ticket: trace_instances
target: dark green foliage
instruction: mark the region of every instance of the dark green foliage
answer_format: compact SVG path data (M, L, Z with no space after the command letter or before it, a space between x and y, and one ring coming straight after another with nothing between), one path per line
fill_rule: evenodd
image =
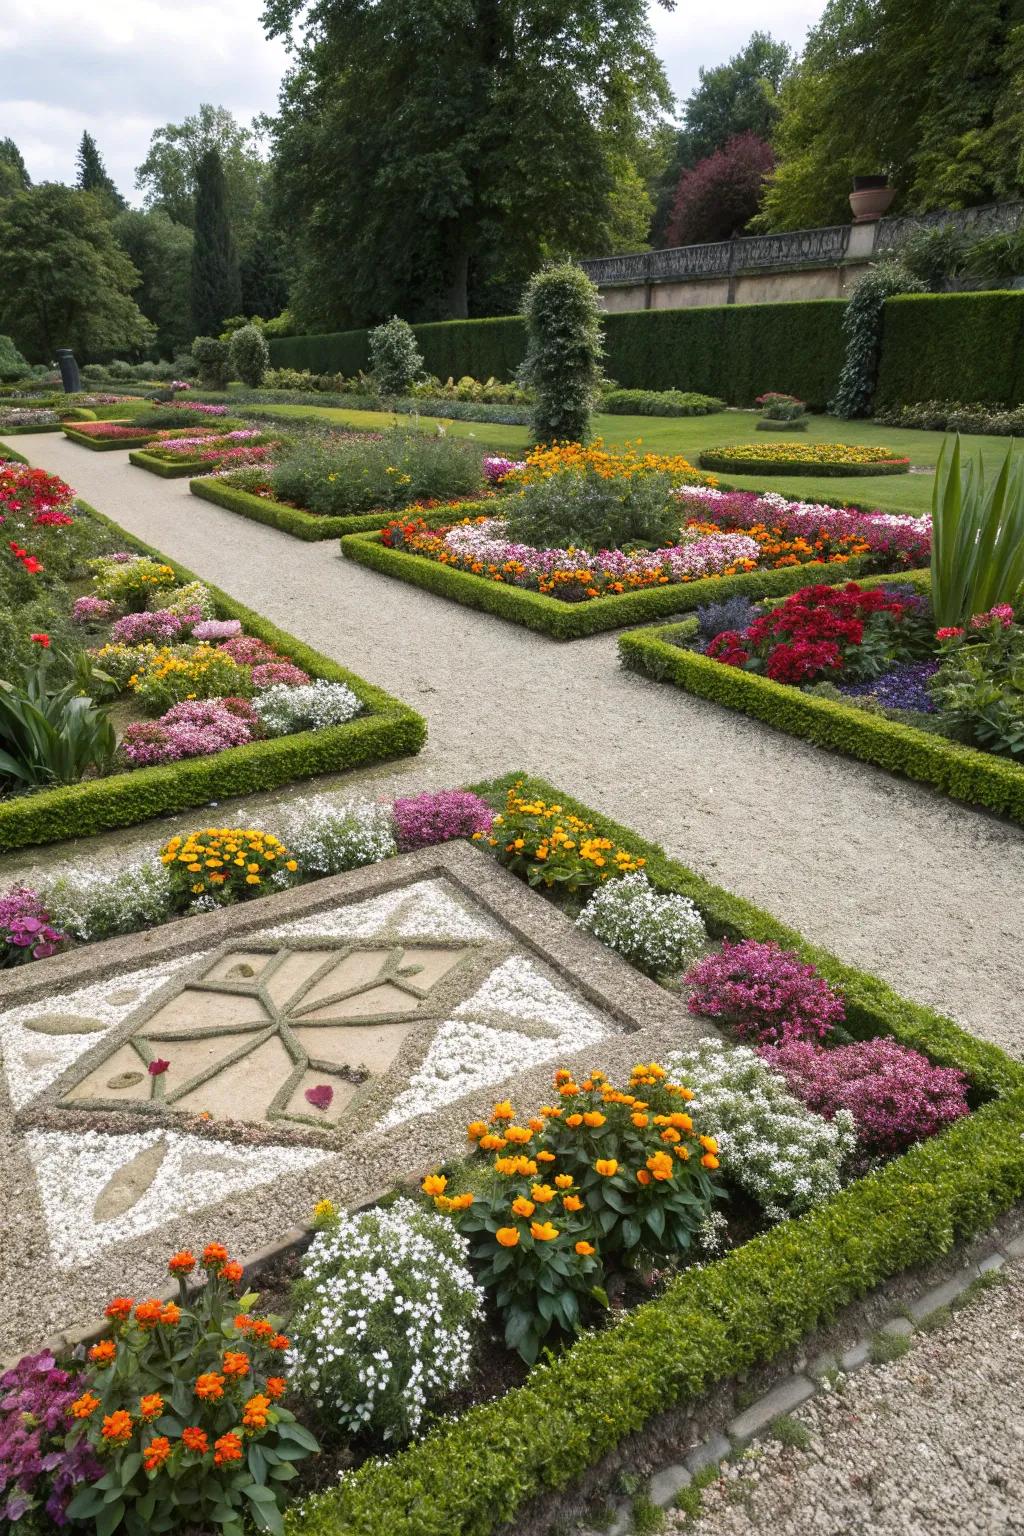
M19 351L10 337L6 335L0 335L0 382L12 382L20 378L28 372L29 365Z
M12 195L16 192L25 190L32 184L24 160L16 143L9 136L0 140L0 198Z
M602 413L647 415L666 417L685 417L711 414L724 408L725 402L718 398L694 392L686 392L673 389L661 391L638 389L614 389L602 395L598 406Z
M162 355L168 356L187 347L195 333L191 315L191 272L193 237L190 227L174 222L161 208L147 211L128 209L117 215L112 224L115 238L139 272L141 280L136 296L139 307L157 329L156 343Z
M885 304L881 363L875 400L879 406L890 408L919 401L949 398L1013 406L1024 400L1024 291L996 291L958 294L925 294L894 298Z
M407 396L411 387L423 372L423 358L418 348L412 327L395 314L389 320L374 328L369 335L369 350L372 375L378 394L387 397Z
M221 157L217 149L209 148L198 162L196 183L194 239L192 259L192 316L195 327L202 334L217 334L225 319L241 310L242 294L237 255L227 206L226 185Z
M316 515L248 492L219 479L204 477L192 480L190 487L193 494L243 516L276 528L304 541L312 542L335 538L350 533L380 530L396 515L391 511L347 516ZM494 510L491 503L465 503L460 509L460 515L469 516ZM149 458L146 453L132 453L130 457L134 463ZM144 466L151 469L158 461L154 460ZM451 514L445 514L446 522Z
M122 212L127 205L107 171L95 141L88 132L83 132L76 161L78 170L77 185L80 190L93 193L109 213Z
M597 287L581 268L569 263L544 268L531 279L524 296L523 311L528 347L518 379L534 393L531 424L535 443L587 442L594 405L598 397L602 375L603 339L602 309Z
M229 345L214 336L196 336L192 344L192 355L199 372L200 381L204 388L216 391L222 391L226 389L230 373Z
M238 379L249 388L259 389L268 363L268 349L261 328L254 324L247 324L235 330L228 345L230 374Z
M874 399L881 357L884 310L887 299L898 295L923 291L923 285L896 261L883 261L872 267L858 282L843 317L846 351L835 397L829 408L836 415L847 419L869 416Z
M668 642L669 631L653 630L622 635L618 643L623 664L729 708L735 709L800 738L932 785L955 799L981 805L1024 824L1024 767L916 728L731 667ZM687 636L682 626L672 633L681 641Z

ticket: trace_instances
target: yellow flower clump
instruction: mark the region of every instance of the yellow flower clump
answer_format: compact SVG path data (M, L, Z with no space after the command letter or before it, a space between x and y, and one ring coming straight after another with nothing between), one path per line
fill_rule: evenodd
M186 877L190 894L196 896L205 894L222 895L229 888L242 888L245 894L255 894L266 878L280 871L295 875L299 866L283 843L271 833L251 828L204 828L190 833L187 837L175 836L160 850L161 862L183 881Z
M587 472L608 480L627 479L648 474L668 474L675 484L716 484L715 476L701 473L681 455L663 455L647 451L641 452L642 442L628 443L620 450L605 450L602 439L598 438L587 445L569 442L534 448L527 456L524 469L509 477L510 482L522 485L536 483L566 472Z

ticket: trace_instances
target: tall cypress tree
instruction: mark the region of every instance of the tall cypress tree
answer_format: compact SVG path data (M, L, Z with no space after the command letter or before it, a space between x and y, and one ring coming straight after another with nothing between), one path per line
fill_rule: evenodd
M87 131L83 131L77 158L78 173L77 185L81 190L97 194L115 212L123 211L127 205L106 169L95 141Z
M238 260L227 210L225 177L219 151L211 146L203 155L197 167L194 236L192 263L192 305L194 326L198 335L218 335L225 319L241 312L242 294Z

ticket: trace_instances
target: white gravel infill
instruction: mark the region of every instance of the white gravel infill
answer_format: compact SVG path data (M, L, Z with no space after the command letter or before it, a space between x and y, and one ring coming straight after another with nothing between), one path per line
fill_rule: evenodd
M762 1529L779 1536L1001 1536L1024 1531L1024 1262L1007 1270L1005 1284L985 1291L936 1333L915 1334L909 1354L888 1365L864 1368L838 1391L817 1396L792 1415L812 1436L807 1450L784 1448L776 1441L765 1442L704 1493L704 1514L695 1522L670 1512L666 1529L708 1536L747 1536Z

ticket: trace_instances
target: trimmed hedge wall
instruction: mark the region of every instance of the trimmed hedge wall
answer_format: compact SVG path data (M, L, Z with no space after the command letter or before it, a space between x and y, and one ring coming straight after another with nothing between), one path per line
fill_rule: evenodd
M240 619L248 632L264 640L314 676L347 684L365 705L367 713L344 725L255 742L209 756L128 772L45 791L20 799L0 802L0 851L93 834L236 796L275 788L290 782L418 752L426 739L426 722L417 712L309 647L215 587L211 587L219 617ZM201 579L79 499L85 512L116 533L123 545L172 566L180 582Z
M31 425L9 426L2 429L6 435L32 435L58 432L62 430L62 423L58 422L44 425Z
M428 323L413 326L427 372L440 377L510 378L524 358L526 346L524 322L517 316ZM271 367L307 368L314 372L338 372L350 376L369 367L368 330L355 330L325 334L268 339Z
M881 363L875 398L875 408L900 406L926 400L952 398L1011 406L1024 401L1024 291L988 291L975 293L906 295L888 299L884 308Z
M203 477L192 480L190 487L192 494L253 520L266 524L305 541L321 541L353 533L379 531L401 514L394 511L381 511L349 516L327 516L315 514L254 495L220 481ZM460 517L494 512L494 502L467 502L461 505L456 515ZM429 523L450 522L453 514L433 512L425 515L424 520ZM410 515L423 515L409 509Z
M526 792L552 800L596 823L598 831L646 858L648 875L659 889L681 891L697 903L713 935L773 940L800 953L846 993L848 1025L855 1034L886 1033L968 1073L976 1093L997 1095L970 1116L854 1184L811 1214L783 1223L718 1260L682 1273L658 1300L643 1305L606 1330L586 1335L553 1362L533 1368L523 1386L448 1422L387 1462L368 1462L330 1491L309 1498L287 1517L291 1536L490 1536L543 1494L565 1488L659 1413L697 1398L716 1383L773 1359L883 1281L913 1266L932 1262L960 1240L983 1230L1024 1194L1024 1164L1019 1145L1024 1128L1024 1068L996 1048L975 1040L944 1017L899 996L882 982L803 942L795 931L666 857L664 852L541 781L525 779ZM510 775L477 791L498 794L522 776Z
M543 633L556 640L570 640L695 609L702 604L740 594L754 600L787 595L808 583L807 567L748 572L728 577L713 577L572 603L496 582L405 551L384 547L378 534L351 534L341 539L342 553L349 559L472 608L476 608ZM813 580L821 584L844 583L857 575L857 561L814 570Z
M672 632L683 638L696 630L694 620L683 625L627 634L619 638L620 657L625 666L747 715L818 745L930 784L955 799L983 806L1024 824L1024 766L901 723L872 715L849 705L809 695L796 688L722 663L672 644L663 637Z

